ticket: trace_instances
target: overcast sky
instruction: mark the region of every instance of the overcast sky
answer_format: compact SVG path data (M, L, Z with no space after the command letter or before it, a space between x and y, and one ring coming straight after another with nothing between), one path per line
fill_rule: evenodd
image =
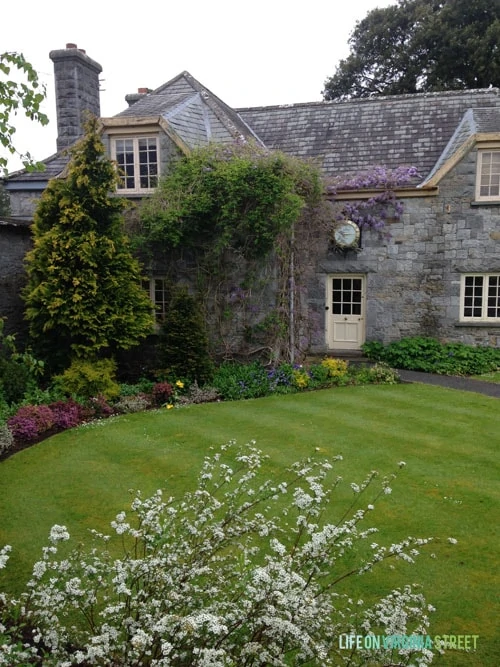
M127 106L124 97L142 87L156 88L185 70L233 108L319 101L325 80L333 74L339 61L348 55L348 39L357 21L362 20L371 9L395 4L396 0L252 0L244 4L235 0L188 0L172 3L167 1L87 0L78 3L65 0L14 0L5 13L0 38L0 52L11 51L21 52L35 66L47 88L47 98L43 109L50 119L49 125L43 128L20 117L16 118L16 147L23 151L29 150L37 160L55 153L57 135L53 67L49 52L56 49L64 49L67 43L74 43L102 66L101 114L105 117L115 115ZM9 171L22 167L18 159L9 156Z

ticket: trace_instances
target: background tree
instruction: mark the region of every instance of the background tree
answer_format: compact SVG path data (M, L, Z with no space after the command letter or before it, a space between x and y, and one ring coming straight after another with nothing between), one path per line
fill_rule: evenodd
M28 284L25 291L26 314L34 347L40 357L48 361L52 370L64 368L72 357L89 358L95 355L109 356L118 348L127 349L135 345L150 332L153 324L152 306L148 296L141 286L141 274L138 262L132 257L123 228L123 200L109 195L116 188L116 173L113 163L106 158L96 119L89 119L85 126L85 136L74 146L66 178L51 180L35 213L33 226L34 246L27 256Z
M324 100L359 98L380 94L388 95L460 89L486 88L490 86L500 86L500 3L496 0L400 0L396 5L370 11L364 19L357 23L349 40L350 55L340 62L334 75L325 81Z
M46 96L45 86L40 85L37 72L21 53L11 52L0 53L0 143L11 154L19 153L26 169L41 169L42 165L35 163L29 153L22 155L16 150L13 140L15 129L11 122L12 116L17 114L18 110L22 110L27 117L45 126L48 122L48 118L40 109L42 103ZM0 156L0 175L7 172L7 159ZM16 81L12 74L12 69L17 70L17 74L25 80Z

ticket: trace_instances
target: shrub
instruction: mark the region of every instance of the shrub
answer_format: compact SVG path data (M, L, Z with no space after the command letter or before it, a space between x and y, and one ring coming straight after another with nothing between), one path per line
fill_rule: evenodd
M54 421L54 425L59 429L63 430L77 426L82 420L82 408L78 403L71 399L64 401L57 401L49 405L50 409L51 409Z
M392 369L389 365L383 362L379 362L368 369L368 375L369 381L378 384L396 384L400 382L400 377L396 370Z
M293 370L292 378L293 376L293 384L296 388L300 389L304 389L308 387L310 382L310 378L306 370L301 368L297 368Z
M174 294L170 302L162 325L158 347L160 363L168 370L169 376L182 377L202 383L210 381L214 370L210 356L206 323L201 305L184 289L179 289Z
M120 397L131 396L135 396L139 394L151 394L154 385L153 381L143 378L134 384L120 383Z
M225 362L219 366L215 372L212 380L212 384L219 392L223 400L236 400L261 397L269 394L271 390L271 379L267 370L258 362L243 364L232 362Z
M8 404L12 404L20 402L28 390L35 388L37 385L36 376L43 371L43 363L38 361L28 353L18 353L16 349L14 335L4 335L3 331L4 327L4 319L0 317L0 395Z
M370 607L339 590L339 583L349 576L364 575L386 559L401 559L411 564L429 539L407 538L388 547L373 542L373 503L391 492L391 478L386 478L374 492L375 472L359 484L350 484L355 498L333 524L323 524L324 510L339 482L334 481L332 469L342 457L329 461L302 461L290 467L281 480L257 481L266 457L250 445L236 453L229 446L205 459L196 490L179 499L165 498L160 490L147 499L138 493L132 502L130 515L123 511L111 523L115 538L93 532L95 544L58 555L59 543L70 539L66 526L54 525L41 559L34 565L33 575L20 599L0 598L0 662L7 664L84 665L163 666L309 665L325 667L348 661L350 665L371 664L431 664L433 651L416 647L373 647L369 652L339 653L339 635L346 634L405 635L428 634L430 605L410 585L386 593ZM0 568L6 564L9 547L0 550Z
M34 387L29 387L23 397L22 402L23 405L50 405L50 403L59 401L65 399L65 395L57 383L56 383L44 389L36 386Z
M328 377L333 378L341 377L347 375L349 365L347 361L339 359L333 358L326 358L321 361L321 366L327 369L328 373Z
M6 422L0 422L0 455L4 454L7 451L11 448L14 443L14 438L10 429Z
M285 394L293 392L296 390L294 382L294 369L292 365L288 363L282 363L276 368L272 368L267 371L267 378L269 382L269 389L272 394Z
M33 379L30 370L16 360L4 358L0 357L0 390L8 404L18 403L23 397L33 383Z
M152 392L153 403L157 406L161 406L167 403L173 395L174 391L173 387L170 383L166 382L159 382L153 385Z
M196 381L189 387L189 388L186 394L179 397L178 401L180 405L194 404L198 404L220 400L220 395L217 389L207 385L200 387Z
M309 373L311 380L311 388L317 388L327 387L332 384L332 380L330 376L329 369L321 363L319 364L312 364L309 369Z
M386 345L376 342L365 343L363 350L368 358L378 361L383 361L395 368L435 373L447 375L475 375L497 370L500 366L500 348L496 348L465 345L461 343L441 343L435 339L423 337L410 337Z
M38 406L33 406L29 405L20 407L14 415L8 419L7 424L15 439L22 441L30 441L35 439L42 434L51 429L54 425L54 417L50 408L44 405Z
M111 359L89 360L78 359L73 361L71 365L63 374L56 377L55 381L62 391L69 395L87 399L100 395L104 397L108 400L117 397L120 392L120 388L115 380L116 366L116 362Z
M144 411L151 407L151 402L147 396L143 394L138 394L134 396L122 396L114 405L115 410L120 413L131 413Z
M86 401L80 408L81 412L84 413L87 419L98 418L105 418L114 414L114 408L110 405L102 394L97 395L99 396L93 396Z

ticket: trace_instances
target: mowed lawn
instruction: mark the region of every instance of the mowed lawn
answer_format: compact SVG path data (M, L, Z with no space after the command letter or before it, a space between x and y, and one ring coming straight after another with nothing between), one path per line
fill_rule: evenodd
M110 520L130 503L130 489L140 489L146 495L161 487L171 496L193 488L203 458L212 448L233 439L242 444L252 440L270 457L264 474L279 479L285 466L306 456L327 457L342 454L344 459L334 470L346 481L330 506L333 521L352 498L350 482L360 482L374 468L384 475L396 471L399 460L407 463L393 485L393 493L379 502L370 516L381 532L374 541L388 545L408 535L441 538L423 550L415 565L398 562L393 570L385 564L370 575L346 579L344 589L367 600L407 583L418 582L437 611L432 616L431 635L479 635L476 653L450 652L434 664L456 666L496 667L500 662L498 582L500 499L499 471L500 405L498 399L431 386L405 385L348 387L247 401L207 404L124 416L67 431L23 451L0 463L0 545L11 544L14 552L5 570L0 571L0 590L20 591L53 523L66 524L75 540L86 540L88 527L108 531ZM455 546L448 542L449 536L459 541Z

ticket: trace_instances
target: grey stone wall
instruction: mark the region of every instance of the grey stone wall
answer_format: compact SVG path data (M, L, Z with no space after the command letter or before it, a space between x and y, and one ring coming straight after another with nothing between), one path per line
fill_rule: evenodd
M391 238L385 239L376 232L369 230L362 233L362 251L357 254L350 252L345 257L332 251L325 238L324 250L317 263L315 274L309 285L310 316L320 322L312 341L315 352L327 350L324 336L325 322L325 282L328 275L336 273L366 274L367 295L366 339L387 343L408 336L433 336L442 340L500 347L500 324L465 324L460 322L460 278L462 274L474 272L500 272L500 206L493 204L478 204L474 202L477 151L473 150L440 182L438 196L409 198L404 201L404 213L400 221L387 225Z
M10 334L15 333L17 342L23 342L27 334L27 327L23 317L24 305L20 296L21 291L26 282L26 276L23 263L25 255L31 246L31 238L28 226L19 226L0 224L0 317L6 318L4 332Z
M10 192L10 197L11 217L32 218L42 194L42 191L15 190Z

